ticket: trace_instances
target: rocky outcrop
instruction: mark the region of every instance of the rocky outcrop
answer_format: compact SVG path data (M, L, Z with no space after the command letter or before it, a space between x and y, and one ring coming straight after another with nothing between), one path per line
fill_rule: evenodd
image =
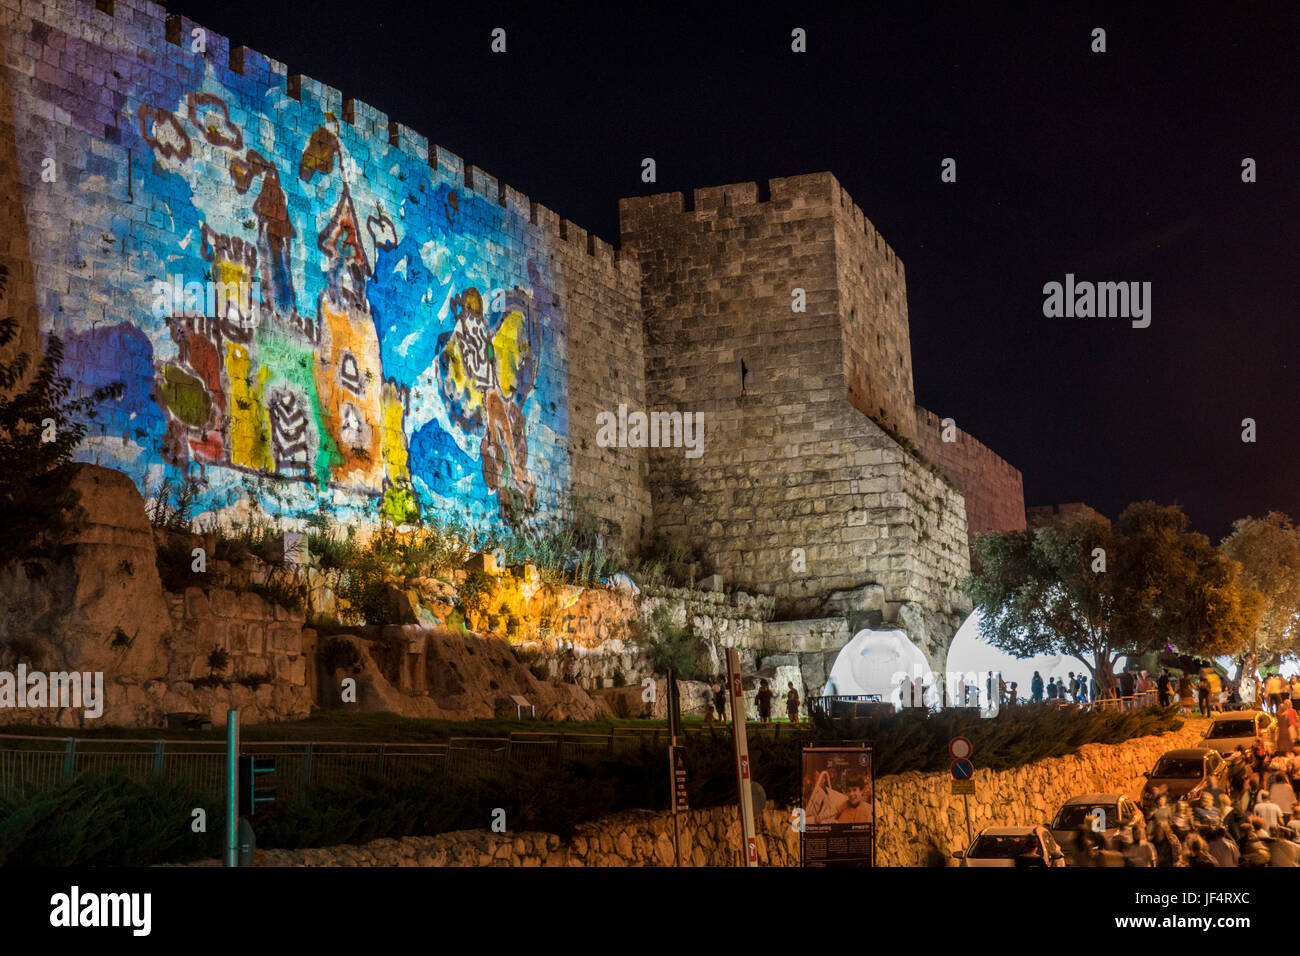
M127 726L162 726L168 713L196 714L215 723L224 722L227 708L238 707L250 723L306 717L310 710L302 651L303 613L279 607L248 591L229 589L233 574L221 561L193 576L196 585L179 594L166 593L158 572L155 536L136 486L120 472L91 465L77 465L70 484L79 497L76 514L54 557L11 564L0 571L0 666L27 665L28 670L102 672L106 702L99 718L86 717L84 708L0 709L0 722L81 727L89 721Z
M356 706L365 711L385 711L407 716L460 720L512 716L519 713L515 695L527 700L539 718L551 720L595 720L611 713L576 684L539 680L519 658L508 643L494 636L409 625L362 628L321 638L321 656L326 675L319 692L319 705L330 708ZM350 677L356 681L357 697L354 705L341 700L342 681ZM335 659L347 659L347 666L336 666Z

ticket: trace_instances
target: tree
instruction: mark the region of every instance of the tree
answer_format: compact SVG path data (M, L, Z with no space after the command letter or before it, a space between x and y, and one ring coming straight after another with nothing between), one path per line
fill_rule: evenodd
M75 400L69 398L74 382L60 373L63 356L61 339L50 334L44 356L23 391L14 392L28 370L31 358L26 352L0 362L0 525L4 530L0 564L32 554L41 538L64 530L76 501L69 484L71 457L86 433L86 424L78 419L106 399L121 397L122 385L117 382ZM18 323L11 317L0 319L0 349L10 344L18 335ZM0 263L0 297L6 293L8 269Z
M1082 514L1030 531L983 535L975 540L979 570L967 578L966 587L981 615L981 635L993 645L1022 658L1044 653L1070 654L1085 663L1105 695L1114 692L1114 665L1123 655L1137 655L1172 646L1186 653L1209 656L1228 652L1244 645L1258 615L1257 596L1240 585L1240 566L1213 547L1205 536L1188 531L1188 520L1178 507L1143 502L1130 505L1113 526L1103 518Z
M1300 652L1300 547L1300 530L1285 513L1271 512L1262 518L1247 517L1234 522L1233 533L1222 541L1221 548L1225 554L1242 565L1243 580L1262 597L1259 621L1247 656L1248 672L1253 674L1261 661L1276 666L1282 654Z

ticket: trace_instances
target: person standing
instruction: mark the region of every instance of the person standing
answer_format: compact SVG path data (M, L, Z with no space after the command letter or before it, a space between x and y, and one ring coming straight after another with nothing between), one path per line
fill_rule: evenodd
M765 724L770 723L771 715L771 706L774 695L770 688L767 680L763 678L760 682L760 688L756 696L756 702L760 721Z
M1289 697L1283 697L1278 707L1277 724L1277 733L1275 745L1275 752L1285 755L1291 755L1297 741L1297 711L1292 707Z
M1197 686L1197 692L1198 708L1202 716L1208 717L1210 710L1210 701L1211 685L1206 674L1202 673Z
M1192 682L1190 676L1185 673L1179 678L1178 689L1178 693L1181 711L1185 715L1190 715L1193 705L1193 695Z
M1035 669L1031 682L1031 698L1034 703L1042 702L1044 693L1044 683L1040 673Z
M1013 707L1017 706L1018 702L1018 687L1017 682L1012 682L1010 686L1008 701L1008 704Z
M726 703L725 682L721 677L713 683L713 701L719 720L726 723Z
M788 682L788 688L786 702L786 706L788 717L791 723L799 723L799 718L800 698L792 682Z
M1268 701L1268 707L1270 712L1276 715L1282 699L1282 682L1279 674L1271 674L1265 682L1265 691Z
M1047 686L1046 693L1047 699L1053 701L1057 699L1058 695L1058 688L1054 678L1049 678L1049 682Z
M1171 702L1171 682L1167 670L1162 669L1157 684L1158 695L1160 707L1164 708L1169 706Z
M1289 693L1293 709L1300 713L1300 674L1293 674L1289 686Z

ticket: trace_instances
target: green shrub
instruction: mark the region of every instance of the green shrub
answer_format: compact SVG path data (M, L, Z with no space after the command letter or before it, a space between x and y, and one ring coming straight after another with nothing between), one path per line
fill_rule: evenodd
M23 867L144 866L201 859L219 855L224 825L222 800L206 797L185 782L168 782L153 777L141 782L120 774L85 774L30 796L0 799L0 865ZM191 826L194 808L207 810L207 833L194 833Z

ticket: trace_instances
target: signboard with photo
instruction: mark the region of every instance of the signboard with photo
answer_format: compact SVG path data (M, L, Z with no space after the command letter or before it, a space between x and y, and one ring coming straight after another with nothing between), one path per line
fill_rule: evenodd
M842 747L838 748L807 748L803 750L802 771L802 804L804 811L804 830L801 836L801 860L803 866L874 866L874 796L873 753L870 747Z

